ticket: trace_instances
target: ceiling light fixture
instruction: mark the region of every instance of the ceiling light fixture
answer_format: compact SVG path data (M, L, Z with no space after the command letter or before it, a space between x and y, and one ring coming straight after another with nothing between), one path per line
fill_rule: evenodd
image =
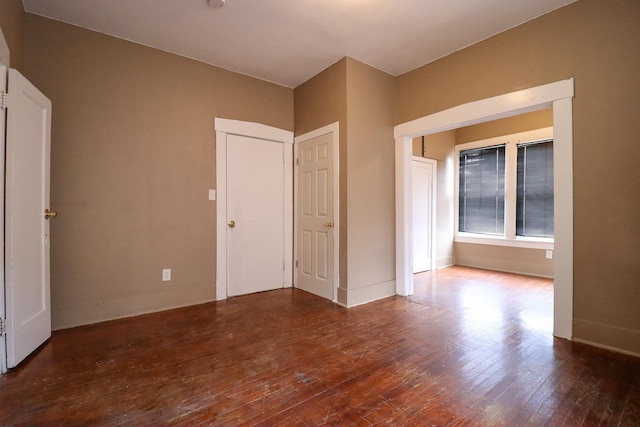
M224 6L226 0L208 0L209 7L210 6L215 8L219 8Z

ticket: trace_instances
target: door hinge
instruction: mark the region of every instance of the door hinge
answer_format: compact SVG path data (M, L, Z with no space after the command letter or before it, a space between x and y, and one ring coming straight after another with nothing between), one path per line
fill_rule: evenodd
M285 262L283 259L282 264L282 269L284 272L285 268Z
M7 92L3 91L2 93L1 91L0 107L1 109L6 110L8 106L8 96Z
M0 318L0 336L5 336L6 332L6 326L5 328L6 319L2 318L1 320Z
M296 260L295 262L295 266L297 269L298 265L298 260Z
M299 158L296 158L296 165L299 165Z

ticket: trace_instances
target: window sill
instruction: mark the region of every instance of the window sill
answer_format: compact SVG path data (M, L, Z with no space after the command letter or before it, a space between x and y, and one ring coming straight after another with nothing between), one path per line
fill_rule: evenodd
M554 240L546 238L524 238L508 239L501 236L491 236L466 233L456 235L454 240L458 243L467 243L500 246L526 248L534 249L553 250L554 248Z

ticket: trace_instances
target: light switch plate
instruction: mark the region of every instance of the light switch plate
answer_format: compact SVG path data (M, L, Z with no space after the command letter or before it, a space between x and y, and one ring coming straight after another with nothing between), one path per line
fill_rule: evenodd
M163 269L162 272L162 281L170 281L171 279L171 269Z
M209 201L210 200L216 200L216 190L214 189L209 189L208 194Z

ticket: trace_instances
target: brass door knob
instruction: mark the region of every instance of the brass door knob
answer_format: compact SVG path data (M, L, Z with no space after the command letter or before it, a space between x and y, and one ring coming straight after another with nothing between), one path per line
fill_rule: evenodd
M333 222L329 222L327 223L326 224L325 222L324 227L329 228L333 228L334 225Z
M232 220L228 222L229 229L230 228L234 228L236 224L235 225L235 221Z
M57 212L53 211L48 210L50 209L45 209L44 215L45 219L53 218L57 217Z

